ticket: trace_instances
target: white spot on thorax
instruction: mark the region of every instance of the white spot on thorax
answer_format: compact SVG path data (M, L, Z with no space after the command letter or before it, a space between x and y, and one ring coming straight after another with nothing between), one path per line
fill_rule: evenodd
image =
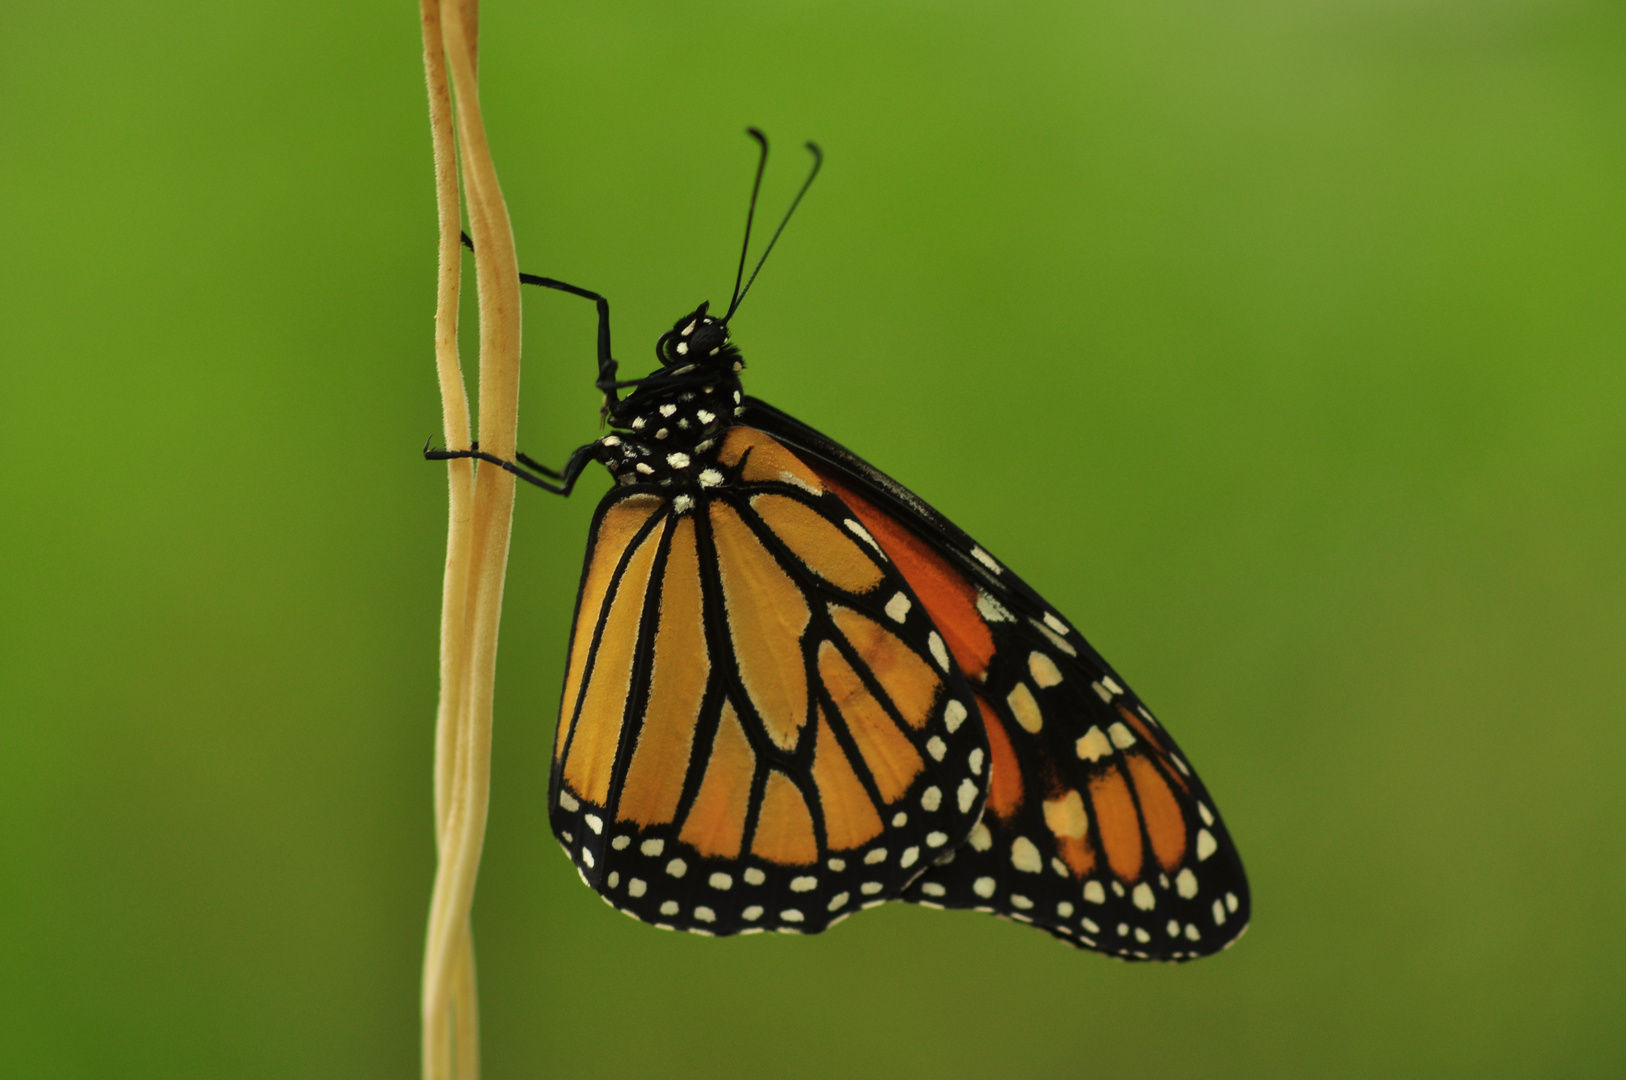
M670 403L660 405L658 410L660 415L668 418L675 414L677 410L677 405Z
M685 453L679 452L675 452L668 455L666 459L668 465L675 469L679 469L686 468L690 463L690 457Z
M711 424L716 418L715 414L703 409L699 409L696 413L697 418L704 424Z
M648 475L653 474L654 470L649 464L642 462L638 462L635 467L637 472L644 475Z
M702 471L699 475L698 479L701 487L706 488L718 486L722 483L724 478L722 474L718 470L708 468Z
M687 342L679 342L676 346L676 352L680 355L685 355L688 351L688 346Z
M688 512L693 509L694 501L692 497L688 495L676 495L673 500L674 513L681 514Z

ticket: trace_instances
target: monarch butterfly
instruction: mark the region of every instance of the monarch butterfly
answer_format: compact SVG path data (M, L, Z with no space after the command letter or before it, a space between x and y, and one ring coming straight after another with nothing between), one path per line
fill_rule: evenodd
M1039 927L1072 944L1126 959L1186 960L1218 951L1236 940L1249 921L1249 894L1240 858L1204 787L1160 723L1097 652L1028 585L924 501L850 450L740 389L744 359L730 337L730 321L823 162L815 143L811 170L742 290L741 283L768 145L752 128L760 153L732 300L720 318L703 302L657 341L658 368L645 378L619 382L610 349L608 301L595 292L527 273L521 280L592 299L598 307L598 382L611 432L576 450L559 472L519 454L513 463L477 449L424 452L430 460L477 457L556 494L568 494L590 460L604 463L616 482L594 513L574 619L549 785L551 826L585 882L615 908L654 925L712 935L761 932L817 933L857 910L893 900L986 911Z

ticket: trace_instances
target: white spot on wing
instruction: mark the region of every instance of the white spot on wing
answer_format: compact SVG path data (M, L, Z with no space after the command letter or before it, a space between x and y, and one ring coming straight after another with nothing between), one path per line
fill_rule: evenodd
M973 546L970 553L975 559L996 574L1003 572L1003 567L979 546Z
M996 886L995 878L985 876L977 878L973 884L973 890L976 895L985 899L991 898L995 892Z
M988 851L992 845L991 833L986 824L979 822L972 830L968 838L969 845L975 850L981 852Z
M1198 806L1199 813L1202 818L1205 825L1212 826L1214 822L1213 814L1203 802L1199 801Z
M985 591L978 589L978 596L976 606L979 613L986 622L1002 622L1015 621L1012 614Z
M951 699L944 708L943 717L945 726L949 733L955 733L967 717L967 710L963 703L956 699Z
M947 747L943 740L939 737L934 735L928 741L926 745L927 751L934 760L938 761L942 761L946 753Z
M978 787L968 778L963 779L956 792L959 809L962 814L969 813L976 800L978 793Z
M919 848L912 846L904 850L898 862L900 867L906 869L911 866L917 861L919 854Z
M579 803L567 790L561 790L558 801L560 806L567 811L574 812L579 809Z
M866 529L856 520L849 518L844 521L845 527L867 543L878 552L882 551L878 544Z
M948 835L940 831L933 831L927 835L926 840L928 846L935 847L940 847L947 843Z
M1104 890L1100 882L1092 880L1085 883L1082 892L1083 899L1094 904L1103 904L1106 898Z
M1037 650L1030 653L1028 662L1029 670L1035 683L1042 688L1052 687L1063 681L1063 676L1051 658L1047 655Z
M1155 896L1150 886L1143 882L1135 886L1131 896L1133 904L1139 909L1149 911L1155 906Z
M683 877L687 869L687 864L682 858L675 858L667 864L666 869L667 874L675 878L679 878Z
M1196 843L1196 851L1199 862L1205 860L1217 850L1217 843L1211 833L1206 829L1201 829L1198 833Z
M934 630L929 635L928 642L929 650L941 669L945 672L949 670L949 657L945 646L939 634Z
M941 804L942 793L940 788L934 785L928 787L922 794L920 802L923 809L929 812L934 812L938 810Z
M1178 894L1183 898L1190 899L1194 897L1198 890L1198 883L1195 876L1189 868L1185 868L1177 875L1175 883Z
M679 905L676 900L667 900L662 903L659 909L661 914L665 916L672 916L678 913Z
M642 854L648 857L657 857L662 854L664 847L664 840L659 838L644 840L640 846L640 850Z
M765 873L760 869L755 867L751 867L744 870L742 876L746 883L754 886L762 884L765 880Z
M877 848L867 852L863 860L866 865L874 865L885 861L887 854L886 848Z
M903 623L912 605L908 597L899 591L888 602L885 607L886 614L896 622Z
M748 921L755 921L761 917L764 909L759 905L750 905L741 912L741 917Z
M1056 633L1064 636L1070 633L1070 628L1053 613L1046 611L1043 617L1045 623Z
M733 882L731 875L723 872L713 872L707 881L712 888L725 891L731 889Z
M631 878L628 883L628 894L634 898L640 898L645 894L647 887L646 883L642 880L637 878Z
M1011 857L1012 864L1017 870L1029 873L1038 873L1042 868L1042 861L1040 853L1032 841L1024 836L1019 836L1012 842Z
M1077 740L1075 746L1078 757L1084 760L1095 762L1112 753L1112 747L1106 735L1097 726L1092 726L1085 734Z
M807 892L813 890L817 885L817 881L816 877L810 876L800 876L791 880L790 885L791 892Z
M1134 745L1136 741L1135 737L1122 722L1116 722L1109 727L1108 731L1113 745L1120 749L1126 749Z

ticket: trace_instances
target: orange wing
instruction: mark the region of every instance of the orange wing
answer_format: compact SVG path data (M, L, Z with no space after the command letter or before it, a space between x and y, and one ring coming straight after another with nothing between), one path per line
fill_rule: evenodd
M907 523L901 513L882 509L886 488L866 499L855 477L819 461L820 480L840 495L914 588L971 685L990 751L990 783L986 811L964 845L941 859L908 888L902 898L931 906L977 909L1037 925L1077 945L1129 959L1188 959L1217 951L1237 940L1249 921L1248 888L1240 859L1203 786L1151 713L1083 639L995 559L957 531L922 515Z
M553 828L586 881L616 907L645 921L714 935L772 929L815 933L856 909L897 897L927 864L966 842L987 798L989 750L973 693L921 597L853 510L800 458L764 433L736 426L692 494L631 486L611 491L595 517L572 636L550 785Z

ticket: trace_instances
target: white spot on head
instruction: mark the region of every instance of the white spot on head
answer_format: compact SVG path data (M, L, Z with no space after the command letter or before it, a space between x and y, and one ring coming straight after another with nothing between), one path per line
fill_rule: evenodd
M865 854L863 862L867 865L874 865L885 861L887 854L886 848L875 848Z
M826 907L828 911L833 912L844 906L850 898L850 894L844 891L838 894L831 899Z
M817 884L817 879L813 876L800 876L791 880L789 887L793 892L807 892L816 888Z
M681 858L675 858L667 864L666 869L667 874L675 878L682 878L686 872L687 866L685 861Z
M750 905L741 912L741 917L747 921L754 921L760 918L764 909L759 905Z
M1196 844L1196 851L1199 862L1205 860L1217 850L1217 843L1211 833L1206 829L1200 829L1197 835Z
M959 809L962 814L969 813L976 801L979 792L977 786L967 777L962 780L956 792L956 796Z
M900 867L906 869L911 866L917 861L919 854L919 848L912 846L903 851L899 861Z
M927 845L934 848L943 846L948 841L948 835L940 831L933 831L927 835L926 840Z
M1155 895L1147 883L1143 882L1135 886L1132 895L1132 901L1138 909L1149 911L1155 907Z
M1068 626L1056 616L1053 613L1046 611L1043 617L1045 623L1056 633L1065 636L1071 631Z
M762 884L765 880L765 874L761 869L754 867L749 867L743 871L742 876L746 883L753 886Z
M600 439L601 446L612 447L620 445L621 441L618 436L612 435L607 435Z
M674 404L668 403L660 406L658 411L662 417L670 417L676 413L678 407Z
M1033 904L1032 900L1025 896L1018 894L1011 894L1010 901L1015 907L1027 910L1032 908Z
M1095 762L1112 753L1112 746L1105 734L1096 726L1092 726L1085 734L1076 741L1075 748L1079 759Z
M923 809L929 812L934 812L938 810L941 804L942 794L940 788L934 785L927 788L922 794L920 802Z
M1234 893L1227 892L1225 896L1225 900L1228 911L1232 913L1236 912L1239 906L1238 901Z
M967 710L964 704L957 699L951 699L945 706L943 716L945 726L949 733L955 733L967 717Z
M574 812L579 809L579 803L569 792L561 789L558 800L560 806L567 811Z
M939 737L934 735L927 741L926 748L933 760L942 761L947 751L947 747L943 740Z
M1122 722L1116 722L1109 727L1108 733L1114 746L1120 749L1127 749L1135 744L1136 738Z
M1039 850L1033 842L1024 836L1019 836L1012 842L1011 857L1012 864L1017 870L1030 873L1037 873L1042 869L1043 863Z
M676 352L680 355L686 355L688 351L688 343L680 341L676 346Z
M631 878L628 883L628 892L631 897L636 898L642 897L645 893L647 888L646 884L643 880L636 878Z
M968 842L973 849L980 852L988 851L992 846L992 840L991 833L986 824L978 822L971 831L968 837Z
M997 574L1002 572L1002 568L998 562L993 559L990 555L978 546L973 546L971 552L971 556L990 570Z
M1210 826L1214 825L1214 818L1212 813L1209 809L1203 802L1199 801L1198 806L1199 813L1202 818L1205 825Z
M706 469L701 471L698 478L701 487L706 488L718 486L722 483L724 478L722 473L714 469Z
M1032 651L1028 660L1029 670L1036 684L1042 688L1052 687L1063 681L1063 676L1052 659L1047 655L1038 651Z
M985 876L977 878L973 884L973 891L977 896L987 899L993 897L996 887L996 880L991 877Z
M707 882L712 888L725 891L731 889L733 882L731 875L719 871L711 874Z
M711 923L715 921L715 914L713 910L705 906L697 906L693 912L694 918L700 921Z
M845 870L846 864L844 859L833 857L827 860L827 867L833 872L841 872Z
M678 901L673 900L667 900L661 904L659 910L662 915L670 917L677 914L679 907Z
M587 813L583 819L595 835L602 834L603 824L602 819L593 813Z
M898 592L888 602L885 607L886 614L895 621L900 623L904 622L911 607L911 602L905 594Z
M690 457L685 453L679 452L675 452L668 455L666 459L668 465L675 469L682 469L687 467L690 463Z
M664 840L659 838L652 838L642 842L640 846L640 850L642 854L648 857L657 857L663 853L664 847Z
M1180 871L1176 878L1176 886L1178 894L1183 898L1190 899L1194 897L1199 889L1196 877L1188 867Z
M794 909L785 909L780 912L780 920L788 922L800 922L804 921L804 915L800 910Z
M874 895L882 890L883 886L880 882L871 881L863 883L860 887L860 891L867 896Z
M929 650L941 669L945 672L949 670L949 656L945 646L939 634L934 630L929 634L928 641Z
M984 752L980 747L972 749L968 757L968 763L973 775L980 775L981 773L984 760Z
M1084 883L1082 895L1085 900L1098 905L1105 902L1105 892L1100 882L1092 880Z
M690 335L696 326L696 320L692 320L680 332L681 336L686 336Z
M694 505L694 499L690 496L681 494L674 497L673 502L674 513L681 514L691 511Z

